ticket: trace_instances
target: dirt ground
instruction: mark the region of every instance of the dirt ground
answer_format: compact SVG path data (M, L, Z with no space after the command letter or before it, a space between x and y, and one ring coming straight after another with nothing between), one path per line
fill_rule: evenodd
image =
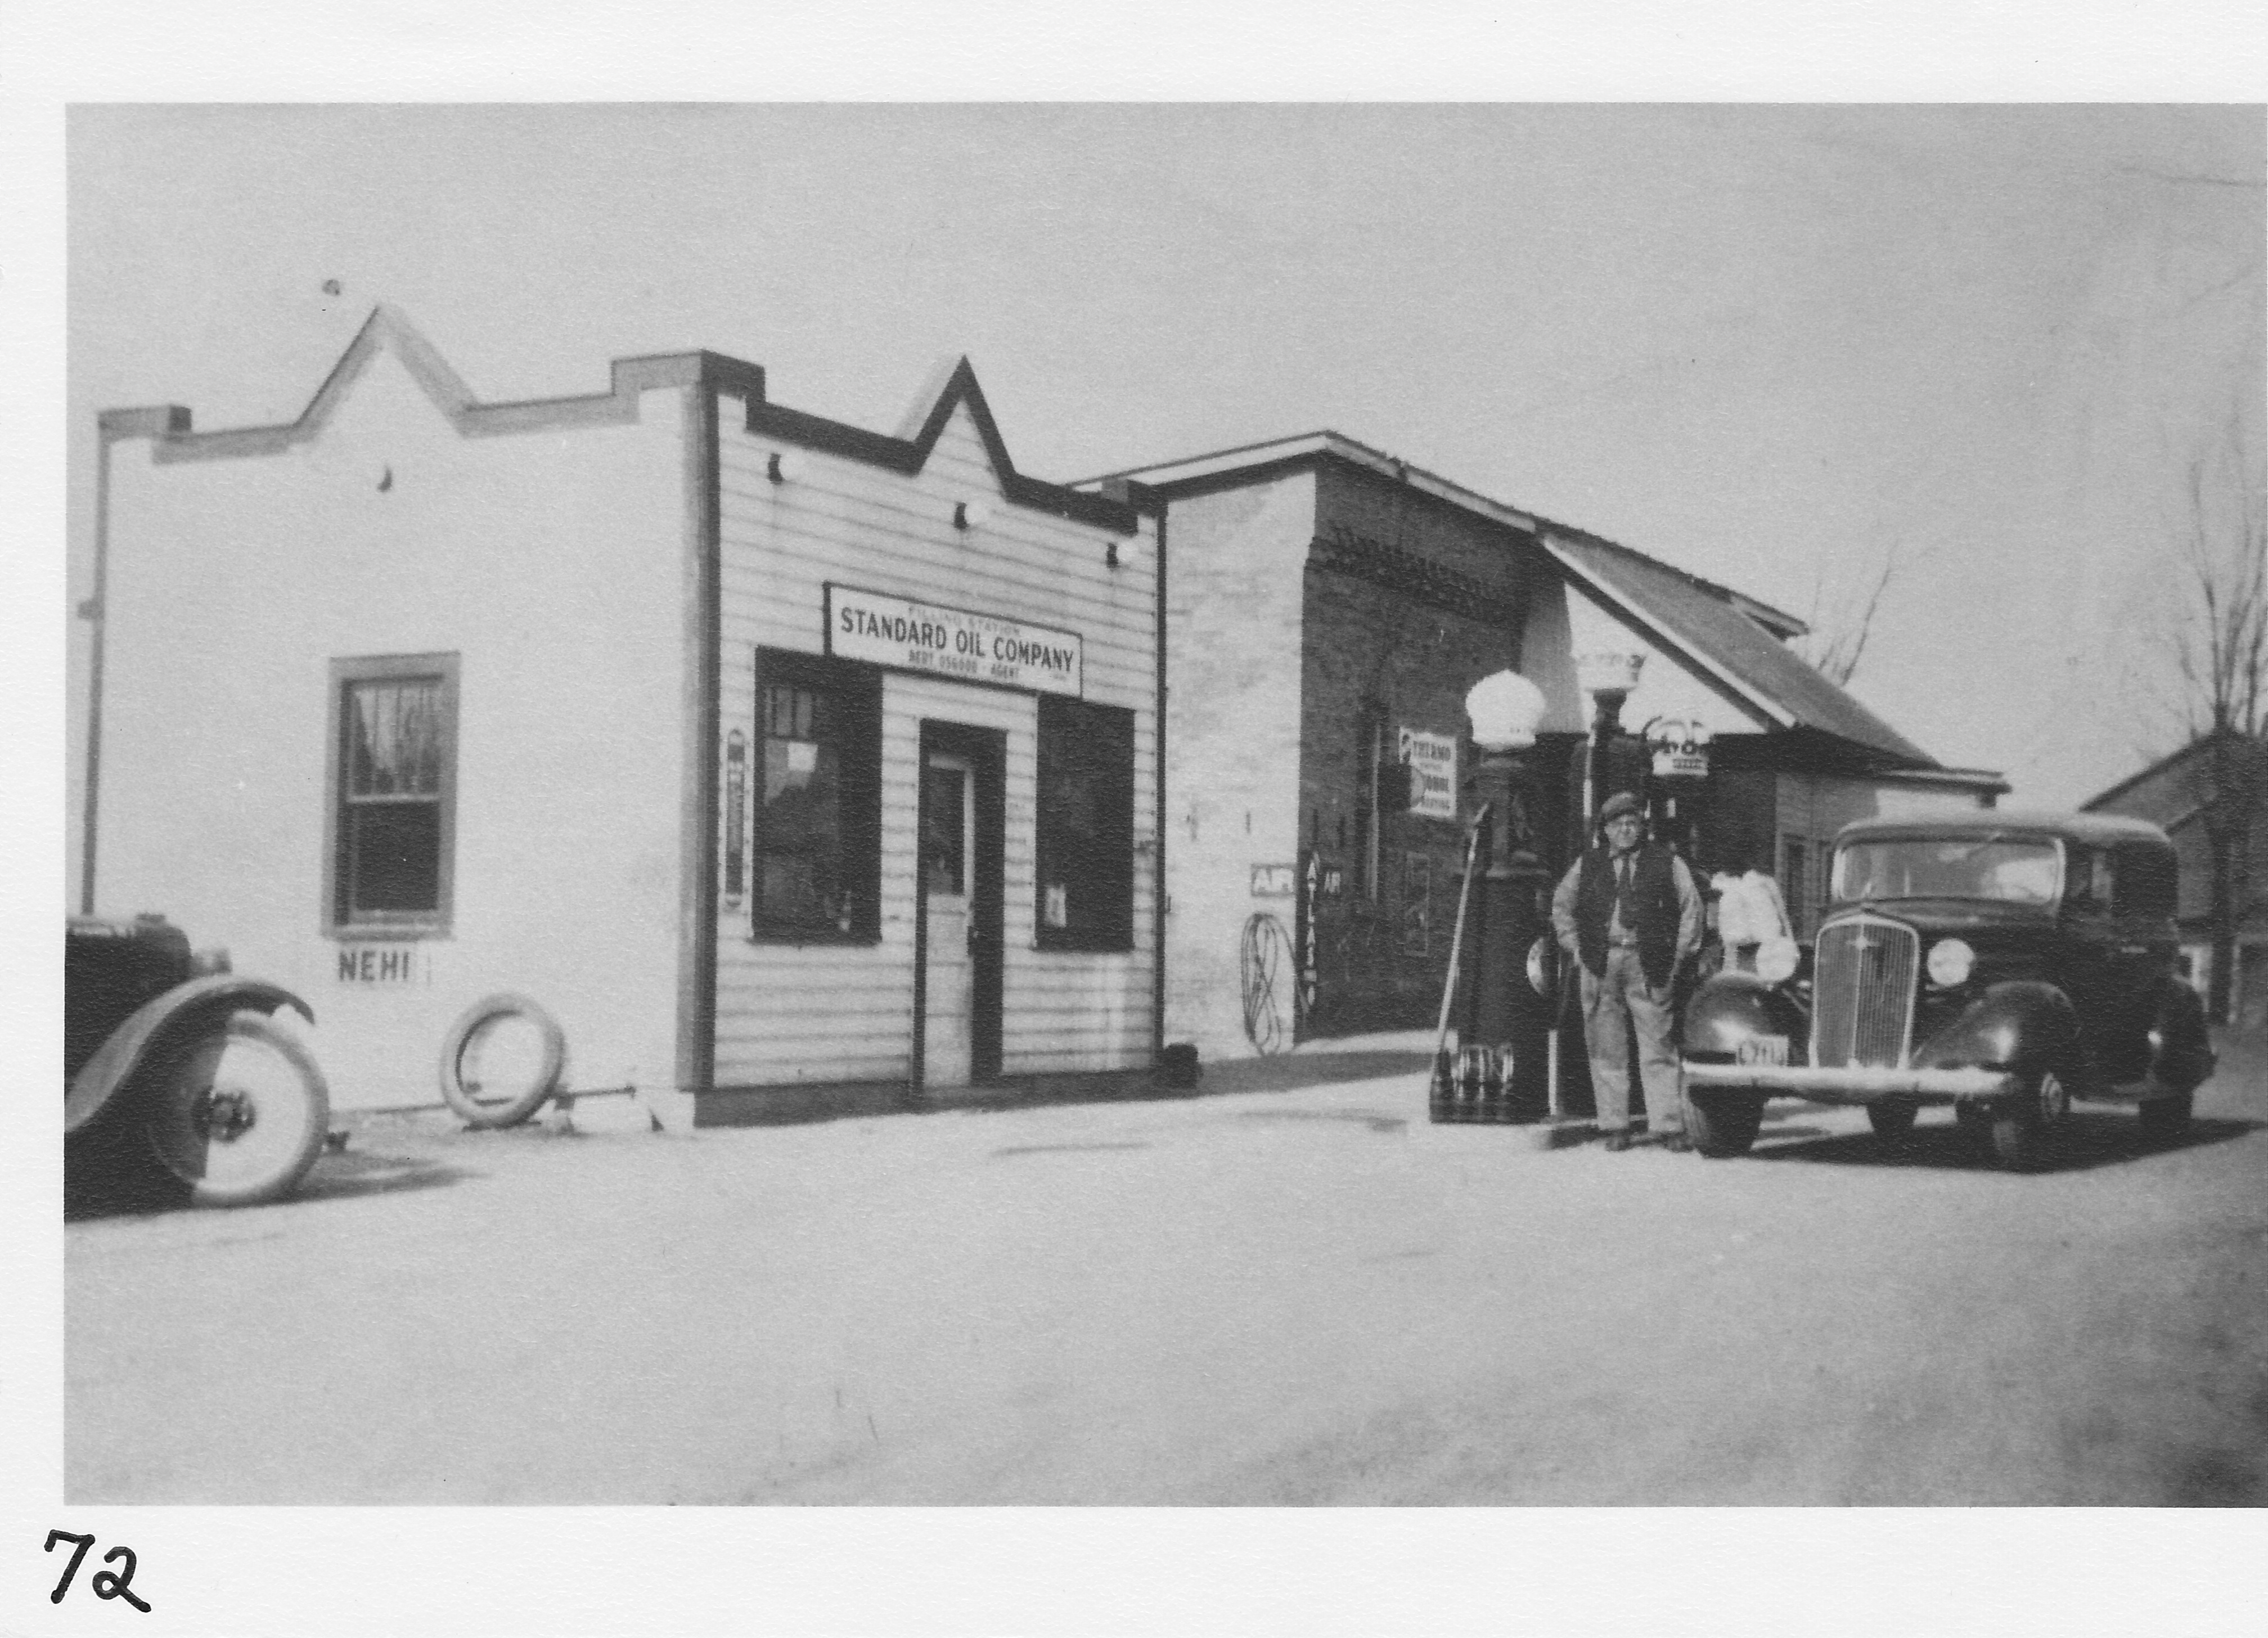
M1175 1099L873 1118L672 1136L575 1133L553 1118L509 1133L466 1133L429 1117L364 1124L294 1202L248 1211L86 1217L67 1228L66 1494L72 1502L476 1502L2257 1506L2268 1499L2268 1051L2232 1042L2184 1141L2143 1151L2130 1111L2083 1112L2067 1166L2038 1177L1993 1170L1939 1117L1887 1155L1855 1113L1778 1103L1754 1155L1734 1162L1582 1144L1542 1151L1516 1130L1427 1125L1418 1062L1369 1057L1340 1081L1325 1059L1258 1089Z

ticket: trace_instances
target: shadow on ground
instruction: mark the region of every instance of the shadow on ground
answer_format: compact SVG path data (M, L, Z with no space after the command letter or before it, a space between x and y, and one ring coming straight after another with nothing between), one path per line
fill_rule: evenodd
M1431 1054L1404 1050L1359 1050L1342 1052L1307 1052L1236 1060L1205 1067L1197 1091L1205 1095L1300 1090L1319 1085L1402 1075L1425 1077L1431 1074Z
M1764 1161L1980 1170L1999 1169L1984 1146L1969 1133L1952 1125L1924 1121L1901 1139L1888 1142L1870 1133L1822 1134L1817 1127L1765 1128L1750 1156ZM2227 1141L2250 1134L2263 1123L2237 1119L2196 1118L2180 1138L2146 1143L2134 1116L2125 1112L2074 1112L2051 1170L2083 1170Z
M292 1195L271 1205L287 1205L404 1192L447 1186L486 1174L427 1156L325 1151ZM158 1167L113 1155L103 1165L74 1165L67 1169L63 1214L66 1223L102 1218L154 1214L191 1209L186 1187ZM250 1206L232 1208L239 1211L263 1209Z

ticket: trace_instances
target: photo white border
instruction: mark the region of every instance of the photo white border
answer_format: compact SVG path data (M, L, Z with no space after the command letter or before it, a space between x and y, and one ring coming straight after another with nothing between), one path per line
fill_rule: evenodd
M1573 1510L295 1509L66 1508L62 1505L60 1133L22 1121L0 1152L0 1280L12 1320L0 1332L0 1633L1228 1633L2058 1634L2213 1634L2257 1629L2268 1600L2268 1540L2257 1513L1714 1509L1605 1516ZM1808 7L1644 4L1603 17L1591 5L1192 4L692 6L615 4L72 4L18 0L0 12L0 482L9 520L0 659L17 705L5 787L4 996L19 1099L59 1068L60 976L50 940L63 903L63 107L75 101L1266 100L2242 101L2268 97L2268 33L2254 4ZM84 1598L53 1606L41 1539L58 1527L135 1546L151 1616Z

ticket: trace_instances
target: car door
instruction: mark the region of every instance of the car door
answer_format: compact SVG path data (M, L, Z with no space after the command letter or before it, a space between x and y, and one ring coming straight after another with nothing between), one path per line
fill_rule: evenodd
M2058 943L2060 948L2052 977L2060 984L2074 1006L2087 1053L2108 1079L2121 1079L2120 1054L2116 1044L2123 1032L2114 1020L2124 988L2120 926L2115 912L2115 861L2110 850L2066 843Z
M2135 1079L2146 1072L2150 1053L2147 1033L2155 1017L2166 978L2174 970L2178 954L2178 935L2174 916L2175 874L2170 852L2144 845L2123 845L2114 849L2112 914L2115 941L2110 954L2105 1020L2110 1038L2102 1050L2105 1066L2119 1079Z

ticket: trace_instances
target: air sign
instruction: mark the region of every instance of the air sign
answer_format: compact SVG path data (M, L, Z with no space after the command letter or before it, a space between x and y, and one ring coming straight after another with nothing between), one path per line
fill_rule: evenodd
M828 653L897 668L992 685L1077 697L1082 692L1082 640L1079 633L831 584L826 587L826 641Z

